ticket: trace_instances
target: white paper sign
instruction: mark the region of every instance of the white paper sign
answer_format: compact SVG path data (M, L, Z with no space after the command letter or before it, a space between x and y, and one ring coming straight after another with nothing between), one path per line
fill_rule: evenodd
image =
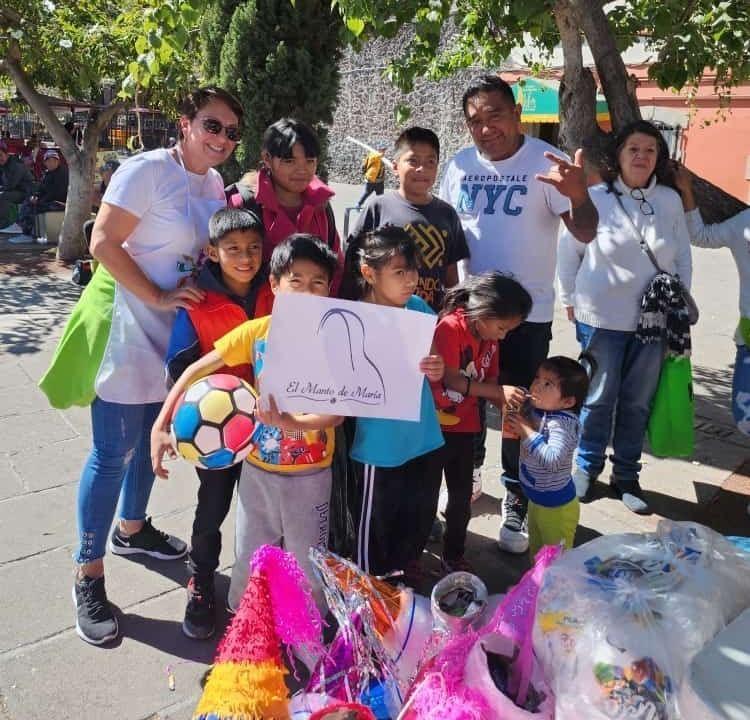
M429 353L436 323L435 315L367 303L326 298L305 294L287 293L276 295L261 380L262 395L272 394L282 411L399 419L415 421L420 419L420 403L424 376L419 370L419 361Z

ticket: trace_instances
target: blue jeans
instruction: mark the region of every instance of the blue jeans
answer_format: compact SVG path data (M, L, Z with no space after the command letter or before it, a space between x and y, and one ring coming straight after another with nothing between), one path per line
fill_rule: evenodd
M746 435L750 435L750 349L744 345L738 345L733 378L732 403L733 416L738 429Z
M577 465L591 477L596 477L603 471L606 457L606 449L611 436L614 453L610 458L613 466L612 481L622 492L636 487L641 466L640 459L652 401L657 387L664 354L664 342L645 344L637 339L634 332L599 329L577 321L576 333L583 350L591 356L596 364L586 400L580 414L581 428L577 460Z
M76 563L90 563L105 556L106 545L119 497L119 517L126 520L145 520L145 513L154 479L150 456L150 432L162 404L156 403L126 405L108 402L96 397L91 406L93 447L83 468L78 490L77 511L79 545L74 555Z

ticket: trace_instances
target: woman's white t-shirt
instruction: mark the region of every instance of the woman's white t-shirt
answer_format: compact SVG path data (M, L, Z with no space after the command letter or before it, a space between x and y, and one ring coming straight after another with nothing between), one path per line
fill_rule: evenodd
M207 243L209 217L225 203L222 178L213 168L204 175L190 173L179 164L173 151L158 149L131 158L116 171L103 197L103 202L119 207L138 217L139 222L123 246L149 279L162 289L171 290L188 278L196 267L200 251ZM106 401L127 404L162 402L166 395L164 376L164 361L175 312L158 310L144 303L118 283L116 288L111 331L96 381L96 394Z

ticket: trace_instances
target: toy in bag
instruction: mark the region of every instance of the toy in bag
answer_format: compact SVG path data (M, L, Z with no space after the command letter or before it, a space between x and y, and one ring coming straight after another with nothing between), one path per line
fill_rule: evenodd
M398 720L551 720L554 716L554 698L535 658L532 645L532 633L537 595L545 571L561 552L560 548L547 546L537 554L534 567L506 595L488 624L478 631L469 630L452 640L421 671Z
M556 720L613 720L623 718L639 720L676 720L680 719L678 692L692 657L750 601L750 569L733 547L715 532L696 524L661 522L656 533L602 536L568 552L547 572L537 603L534 648L556 697Z

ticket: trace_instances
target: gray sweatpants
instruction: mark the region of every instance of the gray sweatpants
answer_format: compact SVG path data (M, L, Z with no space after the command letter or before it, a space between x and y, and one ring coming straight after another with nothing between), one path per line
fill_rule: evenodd
M308 474L268 472L244 461L239 482L235 540L235 561L232 571L227 603L233 610L238 608L246 587L253 553L264 544L280 545L293 554L310 581L314 598L323 616L327 609L322 589L309 558L309 547L314 546L326 549L328 540L331 481L331 467Z

